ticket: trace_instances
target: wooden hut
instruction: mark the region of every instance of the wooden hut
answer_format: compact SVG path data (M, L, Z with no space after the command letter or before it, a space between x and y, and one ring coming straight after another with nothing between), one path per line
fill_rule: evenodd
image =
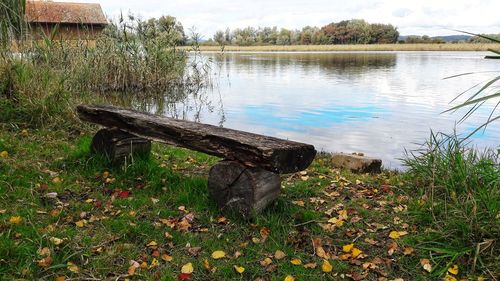
M43 1L35 1L31 0L26 2L26 20L29 25L33 39L40 39L44 36L57 40L81 40L94 41L108 24L106 17L103 12L100 5L95 3L76 3Z

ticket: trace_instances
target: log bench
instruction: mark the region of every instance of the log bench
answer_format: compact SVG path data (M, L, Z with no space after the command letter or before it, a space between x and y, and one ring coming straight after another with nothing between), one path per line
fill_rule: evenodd
M223 210L229 209L237 212L246 218L261 211L279 196L281 188L280 174L293 173L306 169L312 162L316 154L316 149L312 145L205 124L176 119L120 108L108 106L99 106L81 105L77 107L78 116L81 120L105 126L92 139L91 150L96 153L104 153L114 162L119 162L135 153L149 153L151 146L151 140L190 149L223 158L209 170L208 185L209 195L217 204Z

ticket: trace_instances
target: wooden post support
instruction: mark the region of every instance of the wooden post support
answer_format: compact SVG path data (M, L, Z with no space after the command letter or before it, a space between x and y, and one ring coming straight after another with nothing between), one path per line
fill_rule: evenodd
M236 161L226 161L221 161L211 168L209 173L208 184L209 194L217 203L221 209L230 209L239 213L244 217L250 217L254 214L259 213L279 196L281 187L281 183L279 174L256 167L248 167Z
M151 142L148 140L128 133L116 128L104 128L97 132L92 141L91 150L94 153L101 153L107 156L110 161L115 164L122 164L126 159L132 155L146 155L150 153L151 149Z

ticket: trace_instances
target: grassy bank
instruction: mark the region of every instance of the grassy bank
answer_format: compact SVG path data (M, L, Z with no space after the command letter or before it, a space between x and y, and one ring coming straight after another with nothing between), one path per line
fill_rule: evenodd
M54 280L58 277L70 279L156 280L177 280L184 264L192 263L194 270L191 280L282 280L289 275L299 280L335 280L344 278L374 280L435 280L448 275L448 280L490 278L498 274L497 242L495 237L499 232L494 213L485 219L481 199L476 201L475 212L480 214L462 212L468 219L455 215L462 205L463 193L456 189L449 193L449 199L439 199L443 190L437 188L432 201L424 187L432 185L444 188L442 182L428 182L429 177L414 178L424 172L404 174L356 175L330 167L328 155L320 155L306 172L283 176L282 194L278 201L252 221L244 221L236 216L222 214L208 197L206 173L218 159L206 155L155 143L151 157L136 159L124 166L112 166L103 158L89 153L89 146L94 128L80 125L78 130L56 129L49 130L4 120L0 126L0 279ZM489 198L491 212L498 212L498 175L492 180L481 176L488 174L495 177L494 169L486 172L474 171L481 178L470 182L493 192L483 194ZM468 239L484 242L479 244L480 253L472 253L476 243L463 242ZM225 258L215 259L211 255L216 251L224 251ZM479 222L484 230L478 234L476 226ZM243 267L244 273L238 273L234 266ZM459 186L462 180L458 179L452 185ZM482 167L496 167L481 163ZM8 105L3 104L2 113ZM483 182L497 186L486 186Z
M265 46L224 46L224 51L239 52L309 52L319 52L342 51L487 51L494 44L476 44L461 43L457 44L381 44L359 45L295 45L279 46L275 45ZM201 51L221 51L221 46L200 46Z

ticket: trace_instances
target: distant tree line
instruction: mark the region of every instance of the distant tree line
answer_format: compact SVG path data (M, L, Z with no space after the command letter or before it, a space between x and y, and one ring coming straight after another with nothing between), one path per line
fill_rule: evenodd
M222 45L237 45L241 46L262 45L316 45L339 44L381 44L396 43L398 39L399 35L397 28L390 24L368 23L364 20L356 19L330 23L320 28L316 27L307 26L299 30L292 30L284 28L279 29L276 27L261 27L257 28L251 27L221 30L217 31L210 41Z
M489 40L485 38L477 36L474 36L469 39L470 44L471 43L492 43L491 40ZM482 34L485 36L496 39L496 40L500 40L500 34Z

